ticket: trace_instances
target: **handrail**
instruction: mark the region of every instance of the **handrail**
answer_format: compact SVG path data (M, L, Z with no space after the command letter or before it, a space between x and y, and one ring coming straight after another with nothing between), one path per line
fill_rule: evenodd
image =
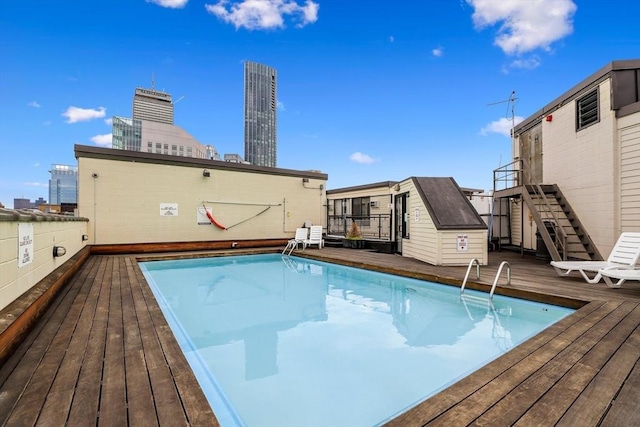
M491 288L489 298L492 299L497 283L503 268L506 264L507 268L507 285L510 285L511 277L511 272L510 265L507 261L503 261L500 265Z
M535 180L533 178L530 173L530 167L526 159L519 159L522 163L522 169L523 173L531 184L530 184L534 189L535 195L543 201L546 208L545 213L553 218L555 225L556 244L559 244L562 250L562 259L566 261L567 251L567 235L563 228L560 225L559 219L556 215L539 183ZM560 235L561 240L557 239Z
M461 287L460 293L461 295L465 292L464 291L471 269L475 262L476 268L476 279L480 279L480 265L477 259L473 258L470 262Z

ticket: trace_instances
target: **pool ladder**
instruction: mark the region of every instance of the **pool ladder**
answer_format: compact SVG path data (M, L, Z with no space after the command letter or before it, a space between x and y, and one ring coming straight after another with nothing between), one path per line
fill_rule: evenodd
M507 281L506 285L510 285L511 277L511 271L509 263L507 261L503 261L500 265L490 290L489 299L492 299L498 281L504 267L507 266ZM476 279L480 279L480 265L477 259L475 258L470 261L470 262L462 284L460 293L462 297L470 272L474 265L476 266Z

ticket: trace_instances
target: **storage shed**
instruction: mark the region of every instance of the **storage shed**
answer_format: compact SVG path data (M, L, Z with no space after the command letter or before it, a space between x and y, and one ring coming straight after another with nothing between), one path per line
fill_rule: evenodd
M449 177L410 177L398 183L395 197L396 223L396 237L397 249L404 256L411 257L435 265L463 266L469 264L470 260L475 258L482 266L488 263L488 230L487 226L453 178Z

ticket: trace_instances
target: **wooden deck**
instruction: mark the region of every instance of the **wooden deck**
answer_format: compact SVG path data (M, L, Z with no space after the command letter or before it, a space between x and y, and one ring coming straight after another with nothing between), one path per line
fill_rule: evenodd
M215 418L137 265L136 255L91 255L62 291L33 330L0 369L0 425L171 425L218 425ZM506 252L490 254L490 265L482 267L480 279L470 284L469 288L488 289L502 260L509 261L512 279L510 286L500 286L497 292L582 308L478 371L391 421L391 426L432 425L512 425L623 426L640 425L640 413L635 406L640 400L640 284L636 282L619 289L608 289L603 284L589 285L579 278L559 278L548 263ZM436 267L399 256L368 251L328 248L304 250L304 256L459 285L467 267ZM506 273L498 283L506 283Z

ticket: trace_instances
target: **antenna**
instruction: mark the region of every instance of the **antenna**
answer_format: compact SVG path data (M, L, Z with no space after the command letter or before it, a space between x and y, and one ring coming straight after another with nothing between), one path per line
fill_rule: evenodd
M515 97L516 92L512 91L508 99L487 104L487 106L497 105L498 104L507 103L507 107L506 116L508 118L509 111L509 107L511 107L511 121L512 125L511 129L512 147L514 140L515 136L514 132L515 126L515 108L516 102L519 98Z
M155 90L155 81L154 74L152 71L151 87L152 90Z
M181 101L182 100L187 96L184 95L180 97L180 98L173 102L174 105Z

